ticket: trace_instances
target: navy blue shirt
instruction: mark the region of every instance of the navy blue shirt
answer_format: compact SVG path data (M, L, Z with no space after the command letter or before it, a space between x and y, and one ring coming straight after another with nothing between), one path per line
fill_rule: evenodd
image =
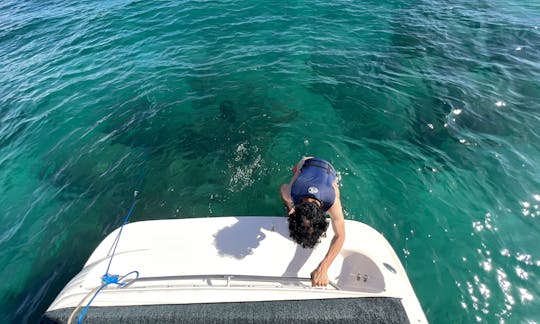
M335 200L335 192L333 185L336 179L336 174L335 170L331 164L324 160L316 158L310 158L305 161L300 171L300 175L299 176L292 185L291 192L291 196L294 204L296 205L300 203L304 197L314 198L320 201L323 210L326 211L331 208Z

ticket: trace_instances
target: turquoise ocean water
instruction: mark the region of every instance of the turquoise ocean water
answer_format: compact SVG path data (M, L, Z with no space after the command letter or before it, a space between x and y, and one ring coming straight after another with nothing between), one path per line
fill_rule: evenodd
M132 220L233 215L282 215L278 186L289 179L292 165L303 155L318 155L331 161L340 173L345 217L365 222L384 234L399 254L429 320L433 323L540 323L540 3L534 0L433 1L132 1L4 0L0 4L0 323L35 322L71 277L77 273L100 240L120 224L132 201L133 189L142 192ZM141 170L145 170L141 185L136 189Z

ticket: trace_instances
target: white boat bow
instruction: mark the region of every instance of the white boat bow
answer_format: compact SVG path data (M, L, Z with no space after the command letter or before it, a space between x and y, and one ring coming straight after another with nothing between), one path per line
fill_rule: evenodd
M322 322L345 322L352 316L352 322L372 322L378 318L382 322L428 323L424 313L398 257L386 239L371 227L356 221L346 220L346 238L343 248L328 271L331 284L324 288L312 288L309 277L327 252L333 233L331 228L315 249L304 249L289 239L286 217L262 217L250 216L159 220L135 222L125 225L108 273L122 275L135 271L139 273L137 280L133 274L123 279L125 286L110 285L101 291L92 302L85 319L89 322L143 321L149 310L161 322L165 316L175 322L228 322L228 318L252 323L274 321L301 322L303 309L307 307L323 313L311 319ZM111 257L111 247L117 236L118 229L103 240L90 257L80 273L69 282L51 305L41 322L66 322L77 306L86 305L93 292L102 285L102 277L105 273ZM139 309L144 309L145 315L136 315Z

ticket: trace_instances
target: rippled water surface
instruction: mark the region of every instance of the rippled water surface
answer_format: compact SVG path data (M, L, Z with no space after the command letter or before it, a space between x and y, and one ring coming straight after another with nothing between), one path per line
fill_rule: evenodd
M279 215L283 213L277 187L290 177L290 167L303 155L318 155L331 161L340 173L345 217L367 223L383 233L398 252L429 320L434 323L455 322L540 322L540 4L536 1L307 1L285 2L253 1L1 1L0 5L0 265L0 322L35 322L69 279L79 271L96 244L122 222L136 188L142 192L132 220L232 215Z

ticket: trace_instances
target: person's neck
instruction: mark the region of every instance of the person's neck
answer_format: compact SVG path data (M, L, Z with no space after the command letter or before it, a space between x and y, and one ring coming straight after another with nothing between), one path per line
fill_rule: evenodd
M317 207L321 207L321 202L318 200L314 198L310 197L304 197L303 196L302 201L307 202L314 202L319 206Z

